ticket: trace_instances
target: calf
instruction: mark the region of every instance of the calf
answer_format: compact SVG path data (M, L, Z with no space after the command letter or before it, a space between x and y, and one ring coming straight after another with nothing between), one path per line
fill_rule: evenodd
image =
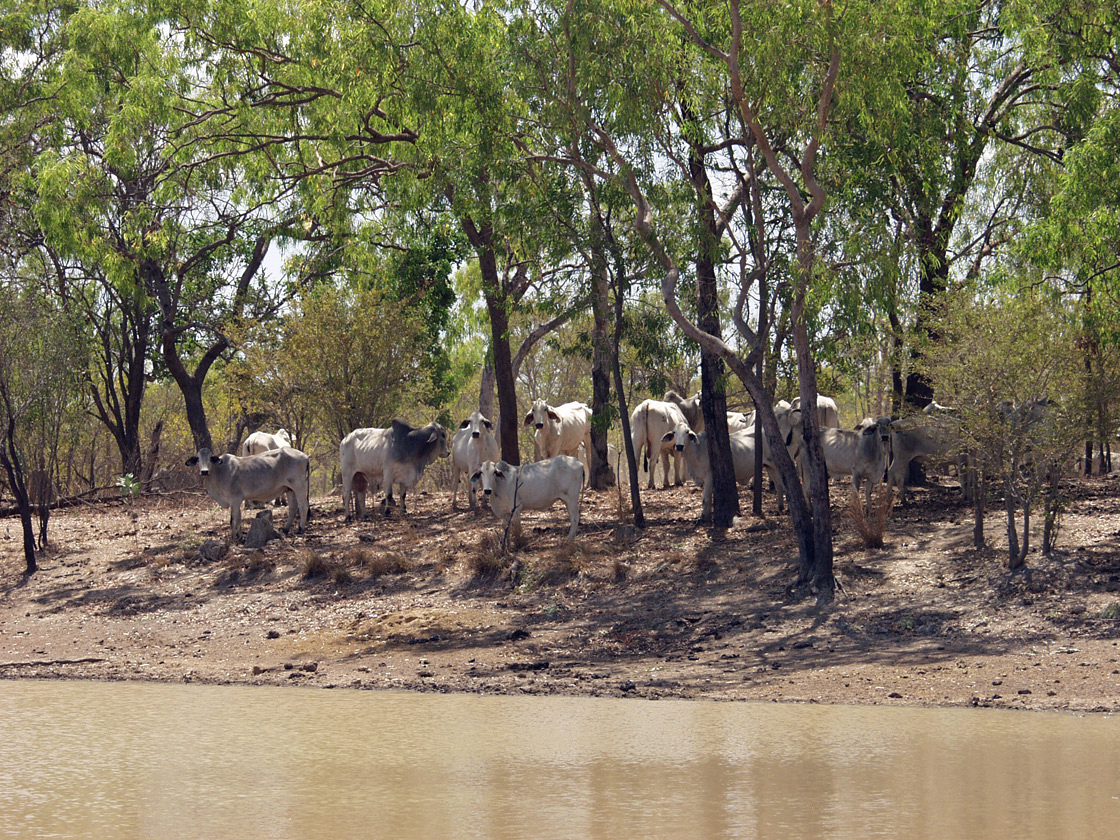
M393 504L392 489L394 482L400 485L401 509L402 516L406 513L405 496L419 481L425 468L438 458L449 455L446 432L437 421L418 429L397 418L388 429L366 428L354 430L345 437L340 445L340 457L343 501L346 508L346 521L352 521L350 501L353 496L355 513L358 519L365 519L365 495L368 487L385 489L384 511L387 517Z
M681 423L688 424L678 405L672 402L645 400L634 411L631 418L631 432L636 461L648 471L648 489L655 489L654 468L649 465L649 459L653 459L655 465L659 458L663 468L663 488L669 488L669 457L672 452L674 461L675 481L677 485L683 484L683 473L679 451L674 451L671 442L665 442L665 434L671 434Z
M590 434L592 411L585 403L573 402L554 407L537 398L524 419L524 425L535 429L534 442L540 459L548 459L563 455L578 457L580 444L584 446L584 461L585 475L590 476L589 464L586 459L592 447Z
M306 527L309 508L309 459L306 454L291 448L271 450L258 455L238 456L228 454L216 456L206 447L186 461L187 466L198 465L203 485L209 495L223 507L230 507L231 536L234 542L241 542L241 505L243 501L267 501L282 493L286 494L289 504L285 532L290 532L297 510L299 514L299 533L303 532Z
M484 495L490 499L491 508L503 523L511 527L515 535L520 534L520 518L522 510L547 510L558 500L565 502L571 523L567 539L573 541L578 527L580 494L585 480L585 469L582 463L571 456L563 455L518 467L502 462L485 461L472 479L481 481Z
M456 432L452 444L452 468L451 487L453 491L452 508L456 507L456 497L461 475L467 480L468 485L467 490L470 509L474 511L477 507L473 477L484 461L497 461L499 457L499 446L492 433L493 423L477 411L463 421Z

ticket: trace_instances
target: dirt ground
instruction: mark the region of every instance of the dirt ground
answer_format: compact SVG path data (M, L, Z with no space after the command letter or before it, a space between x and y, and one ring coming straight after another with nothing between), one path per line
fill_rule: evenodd
M199 493L82 506L54 513L41 571L25 579L18 519L0 519L0 677L232 683L452 692L598 695L924 706L981 706L1111 712L1120 707L1120 476L1071 480L1059 549L1050 559L1032 551L1025 572L1007 573L1002 516L994 505L987 521L990 549L973 550L971 513L950 485L919 488L907 506L894 508L884 549L864 549L846 510L834 508L837 597L826 605L793 594L797 552L786 517L777 515L770 496L767 520L748 517L724 534L695 526L701 491L693 486L644 492L646 529L619 528L617 492L585 492L576 546L564 544L567 525L562 506L524 517L523 543L503 558L494 517L452 507L443 490L410 497L409 515L346 525L338 497L314 498L308 534L272 541L261 550L229 545L228 513Z

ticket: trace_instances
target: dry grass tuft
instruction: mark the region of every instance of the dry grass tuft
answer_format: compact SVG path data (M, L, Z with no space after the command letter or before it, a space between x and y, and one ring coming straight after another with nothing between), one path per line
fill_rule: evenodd
M302 578L311 579L325 576L333 571L334 565L330 559L321 555L309 548L303 548L296 553L296 561L301 570Z
M858 533L866 548L883 548L886 528L894 503L893 488L888 485L877 485L872 492L870 513L865 513L862 497L852 488L848 508Z
M412 565L404 553L399 551L389 551L379 552L365 547L356 547L346 554L347 565L359 569L369 578L374 579L387 574L403 574L412 570Z
M505 572L508 567L508 558L502 549L502 539L500 533L488 530L481 534L476 551L469 553L466 557L466 567L473 577L484 579L494 578Z

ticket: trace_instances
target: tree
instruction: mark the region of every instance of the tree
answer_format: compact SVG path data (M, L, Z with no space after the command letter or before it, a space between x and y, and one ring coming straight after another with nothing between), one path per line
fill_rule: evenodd
M45 549L51 492L58 476L57 454L65 412L73 396L84 361L81 346L74 341L75 331L62 314L52 308L38 293L34 284L19 276L7 272L0 280L0 309L5 315L0 321L0 461L18 508L22 525L26 574L37 571L36 540L32 518L32 504L38 504L40 523L38 546Z
M963 448L982 475L985 486L1002 488L1007 519L1009 569L1021 568L1029 551L1031 512L1040 497L1046 495L1046 532L1043 551L1049 551L1056 536L1055 516L1060 509L1058 480L1080 441L1081 391L1074 386L1079 375L1075 324L1069 313L1045 290L1015 296L1002 290L980 295L973 289L964 289L945 302L934 323L941 339L924 350L930 366L923 371L943 395L952 400ZM1018 533L1018 513L1022 512L1022 537Z

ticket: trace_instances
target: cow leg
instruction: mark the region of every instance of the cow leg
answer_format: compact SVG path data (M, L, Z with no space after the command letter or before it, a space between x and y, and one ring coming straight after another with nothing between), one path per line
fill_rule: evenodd
M406 513L406 506L405 502L406 496L406 489L402 484L400 493L400 497L401 517L403 518Z
M285 527L285 533L290 534L297 510L297 499L295 491L289 488L286 492L284 497L288 507L288 514ZM300 530L303 530L302 525Z
M458 466L453 465L451 478L452 500L451 504L452 510L456 510L456 500L460 474L460 470ZM470 495L470 483L468 477L468 495ZM473 504L471 506L473 510ZM473 502L473 497L471 501Z
M568 541L573 541L575 537L580 519L579 500L578 495L575 499L565 500L570 520L570 529L567 537Z
M683 485L682 466L683 459L681 453L674 449L673 454L673 458L675 479L675 483L678 487Z
M661 450L659 459L661 463L663 472L663 482L662 489L669 489L671 480L670 475L670 469L669 454L666 450Z
M230 498L230 517L232 541L235 543L241 543L241 499L234 499Z

